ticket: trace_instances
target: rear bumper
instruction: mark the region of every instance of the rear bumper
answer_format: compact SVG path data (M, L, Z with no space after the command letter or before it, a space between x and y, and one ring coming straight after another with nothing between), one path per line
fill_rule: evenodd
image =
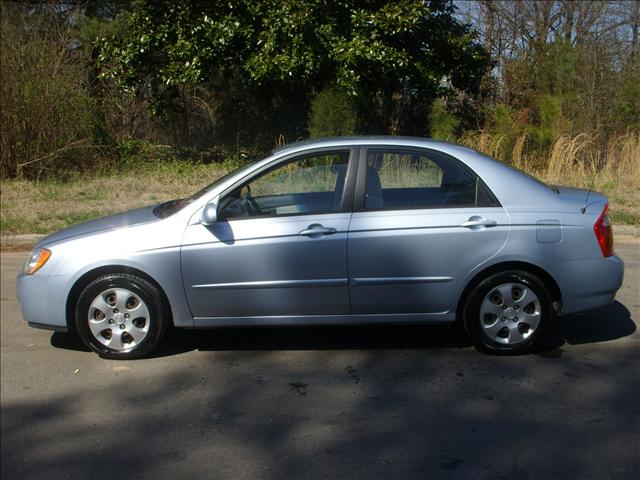
M616 293L622 284L624 275L624 264L620 258L614 255L610 257L558 263L548 270L556 280L562 293L562 314L570 314L607 305L614 301Z
M17 295L21 308L23 318L31 327L42 328L57 331L66 331L68 327L66 319L66 301L68 293L66 288L69 278L65 276L51 275L40 275L38 271L35 275L20 274L17 278Z

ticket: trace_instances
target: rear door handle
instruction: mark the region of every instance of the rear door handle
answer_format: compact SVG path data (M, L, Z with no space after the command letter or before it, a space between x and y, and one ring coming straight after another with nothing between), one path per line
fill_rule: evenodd
M329 227L325 227L320 224L312 224L305 229L299 232L299 235L304 236L312 237L312 238L316 237L320 237L326 235L331 235L337 233L337 229Z
M492 227L497 226L497 222L494 220L489 220L479 216L472 216L466 221L461 224L462 227L471 229L485 227Z

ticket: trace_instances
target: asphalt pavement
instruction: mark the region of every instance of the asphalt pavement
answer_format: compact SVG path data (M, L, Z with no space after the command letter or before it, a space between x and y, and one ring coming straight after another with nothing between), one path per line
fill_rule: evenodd
M15 278L27 253L3 252L1 256L1 385L1 475L3 479L89 478L336 479L344 478L611 479L640 479L640 334L635 326L640 318L640 241L617 243L616 250L626 263L626 279L614 305L561 319L547 346L533 355L503 357L479 354L465 338L442 327L424 326L233 329L210 331L174 331L154 358L132 361L107 361L87 351L70 335L32 329L22 320L15 294Z

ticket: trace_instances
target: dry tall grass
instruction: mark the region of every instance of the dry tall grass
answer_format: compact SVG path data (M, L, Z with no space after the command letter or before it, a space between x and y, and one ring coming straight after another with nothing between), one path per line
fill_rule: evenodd
M548 150L533 149L528 144L528 137L526 133L522 134L512 142L503 135L496 135L486 132L473 133L462 138L462 143L479 151L536 175L549 182L575 186L602 185L612 180L620 180L640 188L640 131L630 131L610 137L605 147L600 147L594 138L585 133L572 137L564 135L557 138Z
M622 223L640 223L640 131L632 130L611 136L604 147L600 145L596 138L584 133L573 137L562 135L547 149L532 148L526 133L511 141L503 135L494 135L488 132L477 132L463 137L462 143L486 154L499 159L538 177L549 183L586 188L591 187L609 196L613 217Z

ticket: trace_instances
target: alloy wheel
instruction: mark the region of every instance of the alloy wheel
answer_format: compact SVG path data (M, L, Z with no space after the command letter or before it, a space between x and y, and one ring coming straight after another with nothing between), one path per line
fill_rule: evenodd
M88 313L88 326L94 337L103 345L115 351L123 351L128 350L140 344L148 336L150 324L150 314L147 305L138 295L127 289L121 288L112 288L102 292L91 302Z
M482 301L480 308L480 324L484 333L492 340L503 345L516 345L526 341L538 328L541 318L541 305L538 296L528 287L519 283L504 283L490 290Z

